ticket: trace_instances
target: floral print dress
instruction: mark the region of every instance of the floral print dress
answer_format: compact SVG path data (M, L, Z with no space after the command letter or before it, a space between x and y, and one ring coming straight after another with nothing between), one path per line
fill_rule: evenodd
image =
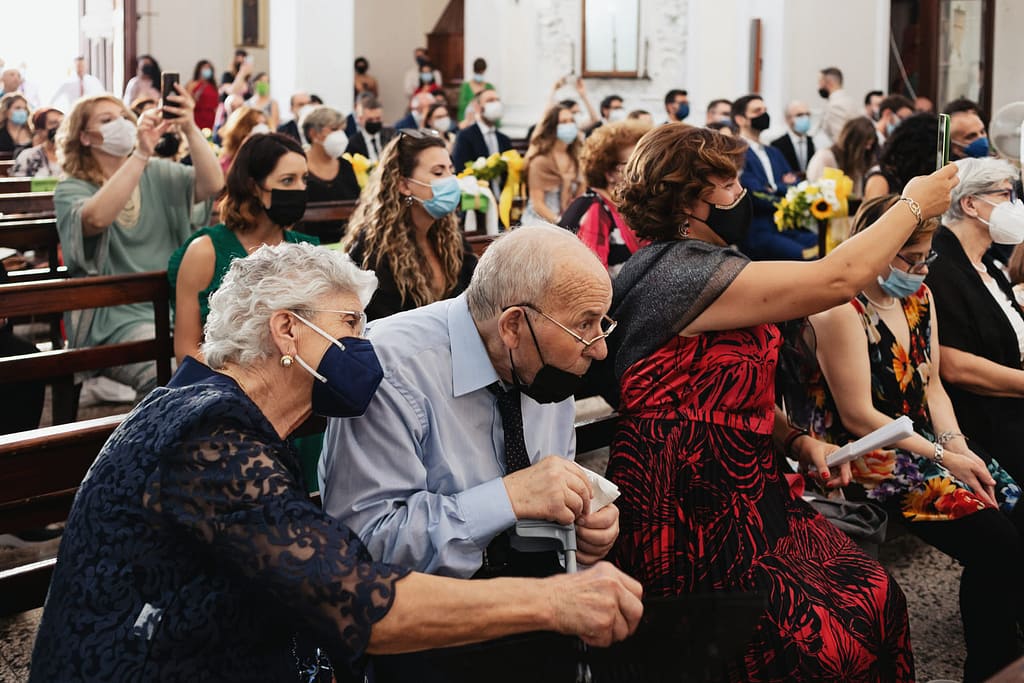
M867 337L871 376L871 391L874 408L894 419L905 414L913 420L917 433L934 442L935 438L928 408L926 392L931 373L931 304L927 287L923 285L916 293L900 300L909 328L910 348L904 348L862 292L850 302L859 315ZM961 518L983 509L985 505L966 485L957 479L944 467L924 457L899 449L874 451L851 463L852 477L866 489L868 498L883 504L897 506L908 521L941 521ZM819 369L809 387L813 404L810 429L818 437L841 445L855 438L844 430L833 397ZM1014 508L1020 495L1020 488L994 459L989 459L986 466L996 482L996 498L1001 510L1008 513Z

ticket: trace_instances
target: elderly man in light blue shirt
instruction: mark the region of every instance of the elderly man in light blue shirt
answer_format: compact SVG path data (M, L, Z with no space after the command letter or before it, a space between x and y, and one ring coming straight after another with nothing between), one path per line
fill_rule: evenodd
M612 325L605 315L613 293L607 273L596 257L569 232L549 227L521 228L496 241L481 258L466 294L374 322L369 334L384 370L384 378L364 417L330 420L320 464L321 489L325 511L355 529L376 560L404 565L419 571L458 577L472 577L483 565L485 551L494 538L523 518L576 524L580 562L594 563L608 552L618 533L618 511L613 505L589 514L590 487L575 458L573 389L592 361L607 355L604 338ZM529 466L508 474L506 467L505 436L496 394L515 387L523 390L519 400Z

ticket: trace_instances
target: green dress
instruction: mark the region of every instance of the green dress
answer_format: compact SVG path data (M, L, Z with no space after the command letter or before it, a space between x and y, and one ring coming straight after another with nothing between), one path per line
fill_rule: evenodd
M191 235L186 242L171 255L167 268L170 285L170 301L173 312L176 299L176 284L179 268L185 252L192 241L203 236L209 236L214 246L215 256L214 274L208 287L199 292L200 318L204 325L209 312L209 298L219 287L232 261L237 258L245 258L247 253L234 232L222 223L217 225L200 229ZM316 471L323 440L323 434L315 434L295 440L308 491L314 491L318 489ZM290 230L285 230L284 241L291 243L305 242L319 244L319 238Z
M471 101L473 100L474 96L469 80L465 80L462 84L460 90L458 106L458 121L465 120L465 111ZM494 86L489 82L484 82L484 90L494 90Z

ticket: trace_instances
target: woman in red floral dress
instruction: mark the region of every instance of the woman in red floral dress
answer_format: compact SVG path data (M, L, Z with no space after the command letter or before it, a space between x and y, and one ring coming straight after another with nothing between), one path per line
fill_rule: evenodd
M743 656L730 663L722 677L737 681L912 681L914 673L904 596L887 572L789 490L777 464L777 446L839 482L848 480L849 469L828 473L823 457L831 450L776 418L773 384L780 338L775 322L806 316L849 300L892 259L916 225L946 209L956 178L953 166L910 182L901 201L874 226L815 263L752 262L727 245L741 243L750 222L750 203L737 178L747 151L743 141L683 124L668 124L649 133L638 143L618 192L621 213L638 236L653 243L635 253L617 276L611 316L619 321L619 331L609 338L609 360L621 390L619 431L611 447L608 475L620 488L620 535L612 556L619 566L643 583L647 597L722 591L760 591L768 606Z
M959 426L952 404L939 377L939 339L930 290L923 282L935 253L930 249L938 221L930 221L914 233L895 259L850 302L809 318L814 334L801 337L815 342L816 352L808 350L810 373L802 387L809 400L808 422L812 433L839 445L885 425L902 414L914 420L916 434L896 444L897 450L877 450L851 463L854 480L865 488L867 497L884 506L891 516L902 517L912 533L963 563L960 602L967 652L963 678L969 682L985 680L1018 658L1017 623L1024 604L1024 586L1018 576L1024 561L1024 508L1016 510L1021 488L995 460L975 454ZM854 220L854 233L875 220L898 199L894 194L866 201Z

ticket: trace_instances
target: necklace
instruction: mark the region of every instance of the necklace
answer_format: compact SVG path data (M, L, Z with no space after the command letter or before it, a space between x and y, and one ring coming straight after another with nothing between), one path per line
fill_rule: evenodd
M868 296L866 292L862 292L865 298L876 308L882 310L891 310L896 307L899 300L894 297L890 303L886 305L881 304L875 301L870 297Z

